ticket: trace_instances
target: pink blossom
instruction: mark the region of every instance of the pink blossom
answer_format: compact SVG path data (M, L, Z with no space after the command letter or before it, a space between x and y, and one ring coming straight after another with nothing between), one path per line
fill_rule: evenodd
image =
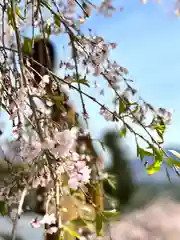
M88 165L87 167L85 161L78 161L75 165L73 171L72 170L69 174L69 178L68 183L69 187L75 190L80 186L85 183L89 182L90 178L91 169L89 169Z
M102 107L100 110L100 114L103 116L106 121L112 121L113 119L113 114L106 109Z
M52 149L54 147L55 143L55 141L49 138L45 138L43 143L42 144L42 148L45 149Z
M79 161L80 157L80 155L76 152L72 152L71 155L72 161L76 162Z
M34 228L39 228L41 225L40 221L36 219L33 219L31 222L31 226Z
M54 138L57 142L59 144L55 147L51 149L52 154L54 154L56 158L63 157L70 155L70 153L73 149L75 144L76 136L77 129L76 131L73 127L71 130L68 130L68 129L62 132L59 132L55 133Z
M80 171L79 177L80 175L80 181L84 183L85 183L89 182L91 170L88 166L84 166Z
M72 177L71 175L68 181L68 184L71 189L77 190L78 186L79 186L78 175L77 174L73 174Z
M86 166L86 162L81 160L79 161L75 164L76 166L76 168L81 169L85 167Z

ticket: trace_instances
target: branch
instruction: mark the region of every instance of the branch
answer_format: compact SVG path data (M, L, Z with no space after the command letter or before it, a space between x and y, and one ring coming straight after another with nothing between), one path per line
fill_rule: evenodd
M25 197L27 193L28 187L26 186L23 190L20 200L18 207L17 213L13 224L12 234L11 237L12 235L12 240L16 240L17 225L18 221L20 218L21 212L22 214L22 209Z

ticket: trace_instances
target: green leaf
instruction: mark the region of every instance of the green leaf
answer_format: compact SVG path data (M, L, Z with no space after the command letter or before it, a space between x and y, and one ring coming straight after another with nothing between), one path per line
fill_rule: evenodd
M77 227L76 228L76 229L79 228L86 228L93 232L95 231L95 224L94 220L93 222L91 221L89 221L79 218L72 220L71 223L72 224Z
M121 130L120 135L120 137L125 137L127 132L127 128L125 127L124 126Z
M80 235L76 232L71 229L67 226L64 225L63 228L64 231L67 232L74 237L79 238L80 238Z
M103 226L103 217L101 213L97 213L96 218L96 235L99 236L103 236L104 235Z
M110 218L119 217L120 216L120 212L119 212L115 209L111 210L105 211L104 210L102 214L105 219L103 220L109 220Z
M56 27L60 28L61 24L60 18L58 17L56 16L58 15L53 15L54 19L54 24L55 22Z
M140 157L141 160L143 160L145 156L153 156L153 153L145 149L141 148L137 145L137 156Z
M167 150L170 152L178 158L180 159L180 153L176 152L178 151L172 150Z
M40 1L42 5L43 6L44 6L50 10L52 9L51 6L47 0L42 0Z
M165 125L159 125L155 128L158 135L161 139L162 140L161 143L163 143L164 142L163 137L163 135L165 131Z
M162 161L163 159L164 153L162 149L158 149L153 146L152 147L155 157L155 161Z
M134 110L132 110L132 113L136 113L139 109L139 105L135 102L134 104L130 104L135 106Z
M122 112L123 114L126 110L126 104L121 100L119 100L119 116Z
M24 21L25 19L22 15L19 8L17 6L16 8L16 13L19 18Z
M148 175L152 175L159 171L160 171L160 167L156 167L150 166L152 167L147 168L147 171Z
M47 33L48 39L50 37L51 33L51 24L50 23L46 23L45 28L45 32Z
M62 95L55 96L53 95L48 95L50 98L57 106L62 104L64 101L64 96Z
M92 232L95 232L96 230L95 222L86 221L86 228Z
M74 83L79 83L87 86L90 87L88 80L87 80L83 78L81 79L71 81Z
M152 165L147 168L147 171L148 175L151 175L159 171L161 168L162 161L155 161Z
M7 214L6 204L5 201L0 201L0 212L2 216L8 215Z
M164 142L163 137L163 135L166 129L166 127L163 120L161 118L160 122L156 123L158 122L153 123L152 125L153 129L155 129L158 135L161 139L162 141L159 143L163 143Z
M85 227L86 226L86 222L82 219L80 218L78 218L71 221L72 224L77 226L78 227Z
M156 129L156 131L158 135L161 139L162 140L163 140L163 132L158 129ZM160 141L160 143L163 143L164 141Z
M23 52L27 54L30 54L32 51L32 39L25 37L24 37Z
M8 20L9 24L13 27L13 30L15 26L12 14L12 10L11 7L8 7L7 14L8 12Z

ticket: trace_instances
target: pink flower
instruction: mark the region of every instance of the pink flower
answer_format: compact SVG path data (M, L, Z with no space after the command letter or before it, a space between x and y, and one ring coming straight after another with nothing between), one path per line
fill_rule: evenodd
M113 119L113 114L106 109L102 107L101 107L100 111L100 115L102 115L106 121L112 121Z
M84 183L85 183L89 182L91 170L88 166L83 166L85 167L80 170L80 175L79 173L80 177L80 181Z
M70 176L69 181L68 179L68 184L71 189L77 190L78 186L79 186L78 175L76 174L73 175L75 176Z
M33 228L39 228L41 225L40 221L36 219L33 219L31 222L32 229Z
M68 130L68 129L62 132L59 132L55 133L54 137L58 144L57 146L51 149L51 152L56 158L63 157L70 155L70 150L71 152L73 148L75 143L76 138L76 134L77 134L74 128L70 129L72 130Z

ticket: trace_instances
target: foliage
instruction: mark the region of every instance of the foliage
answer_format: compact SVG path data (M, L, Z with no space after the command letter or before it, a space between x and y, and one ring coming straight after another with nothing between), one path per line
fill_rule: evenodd
M104 141L104 142L110 151L112 155L112 166L108 169L106 170L108 174L107 178L104 182L104 189L107 195L108 195L112 198L114 198L117 202L118 203L116 207L117 209L122 210L122 207L127 205L132 196L134 192L136 187L134 183L133 184L132 174L129 161L128 160L124 150L125 150L122 141L120 137L116 131L110 131L106 133L105 132Z
M118 46L113 42L108 42L102 37L95 34L90 29L88 34L82 33L81 26L95 12L109 18L115 10L112 0L103 0L98 7L88 0L76 1L71 0L63 1L50 0L22 1L10 0L1 3L2 27L1 31L0 90L1 96L0 101L1 107L8 112L14 128L14 140L7 143L7 147L3 154L11 176L7 178L1 192L4 202L1 208L1 214L5 213L5 202L11 210L11 215L15 218L12 234L15 239L17 221L21 213L24 199L30 189L40 186L49 186L49 190L46 205L46 214L40 219L34 219L31 224L36 228L42 224L46 225L46 230L49 234L60 233L60 238L67 232L75 237L79 237L76 220L80 220L81 224L92 230L96 230L97 235L102 235L102 221L117 214L116 210L106 213L101 207L86 199L90 188L95 196L103 199L101 185L105 177L99 163L94 160L91 153L77 151L77 139L81 135L90 137L88 131L83 130L75 123L70 127L66 124L63 130L61 124L55 124L52 120L52 105L56 104L62 112L62 117L67 123L71 114L64 109L65 100L61 95L57 95L55 90L66 88L77 91L80 95L83 118L86 122L89 118L84 99L89 98L93 104L99 106L99 113L108 121L119 122L122 128L120 132L121 137L130 133L134 136L137 146L137 155L142 161L144 156L151 155L154 159L154 163L146 168L148 173L152 174L159 170L166 154L162 149L163 135L170 120L170 113L164 109L155 109L148 103L137 95L137 91L131 85L131 81L128 77L128 70L114 61L110 61L109 52ZM65 35L68 40L68 50L70 54L70 61L62 59L59 65L60 69L65 70L65 75L60 77L48 69L48 75L43 76L38 88L33 86L34 73L28 60L24 65L23 54L31 53L33 45L36 40L35 30L40 33L38 37L48 38L54 35ZM113 91L115 98L111 101L116 105L115 110L105 105L93 96L82 90L82 85L93 87L90 80L92 76L97 77L96 86L100 75ZM32 40L23 35L24 29L31 25L32 33ZM51 82L52 94L48 94L45 87ZM139 142L141 138L147 145L147 149L142 148ZM144 131L143 135L134 129L136 124ZM50 201L54 208L53 213L50 208ZM155 132L156 138L151 134ZM121 89L121 84L125 86ZM177 163L172 161L172 165Z

